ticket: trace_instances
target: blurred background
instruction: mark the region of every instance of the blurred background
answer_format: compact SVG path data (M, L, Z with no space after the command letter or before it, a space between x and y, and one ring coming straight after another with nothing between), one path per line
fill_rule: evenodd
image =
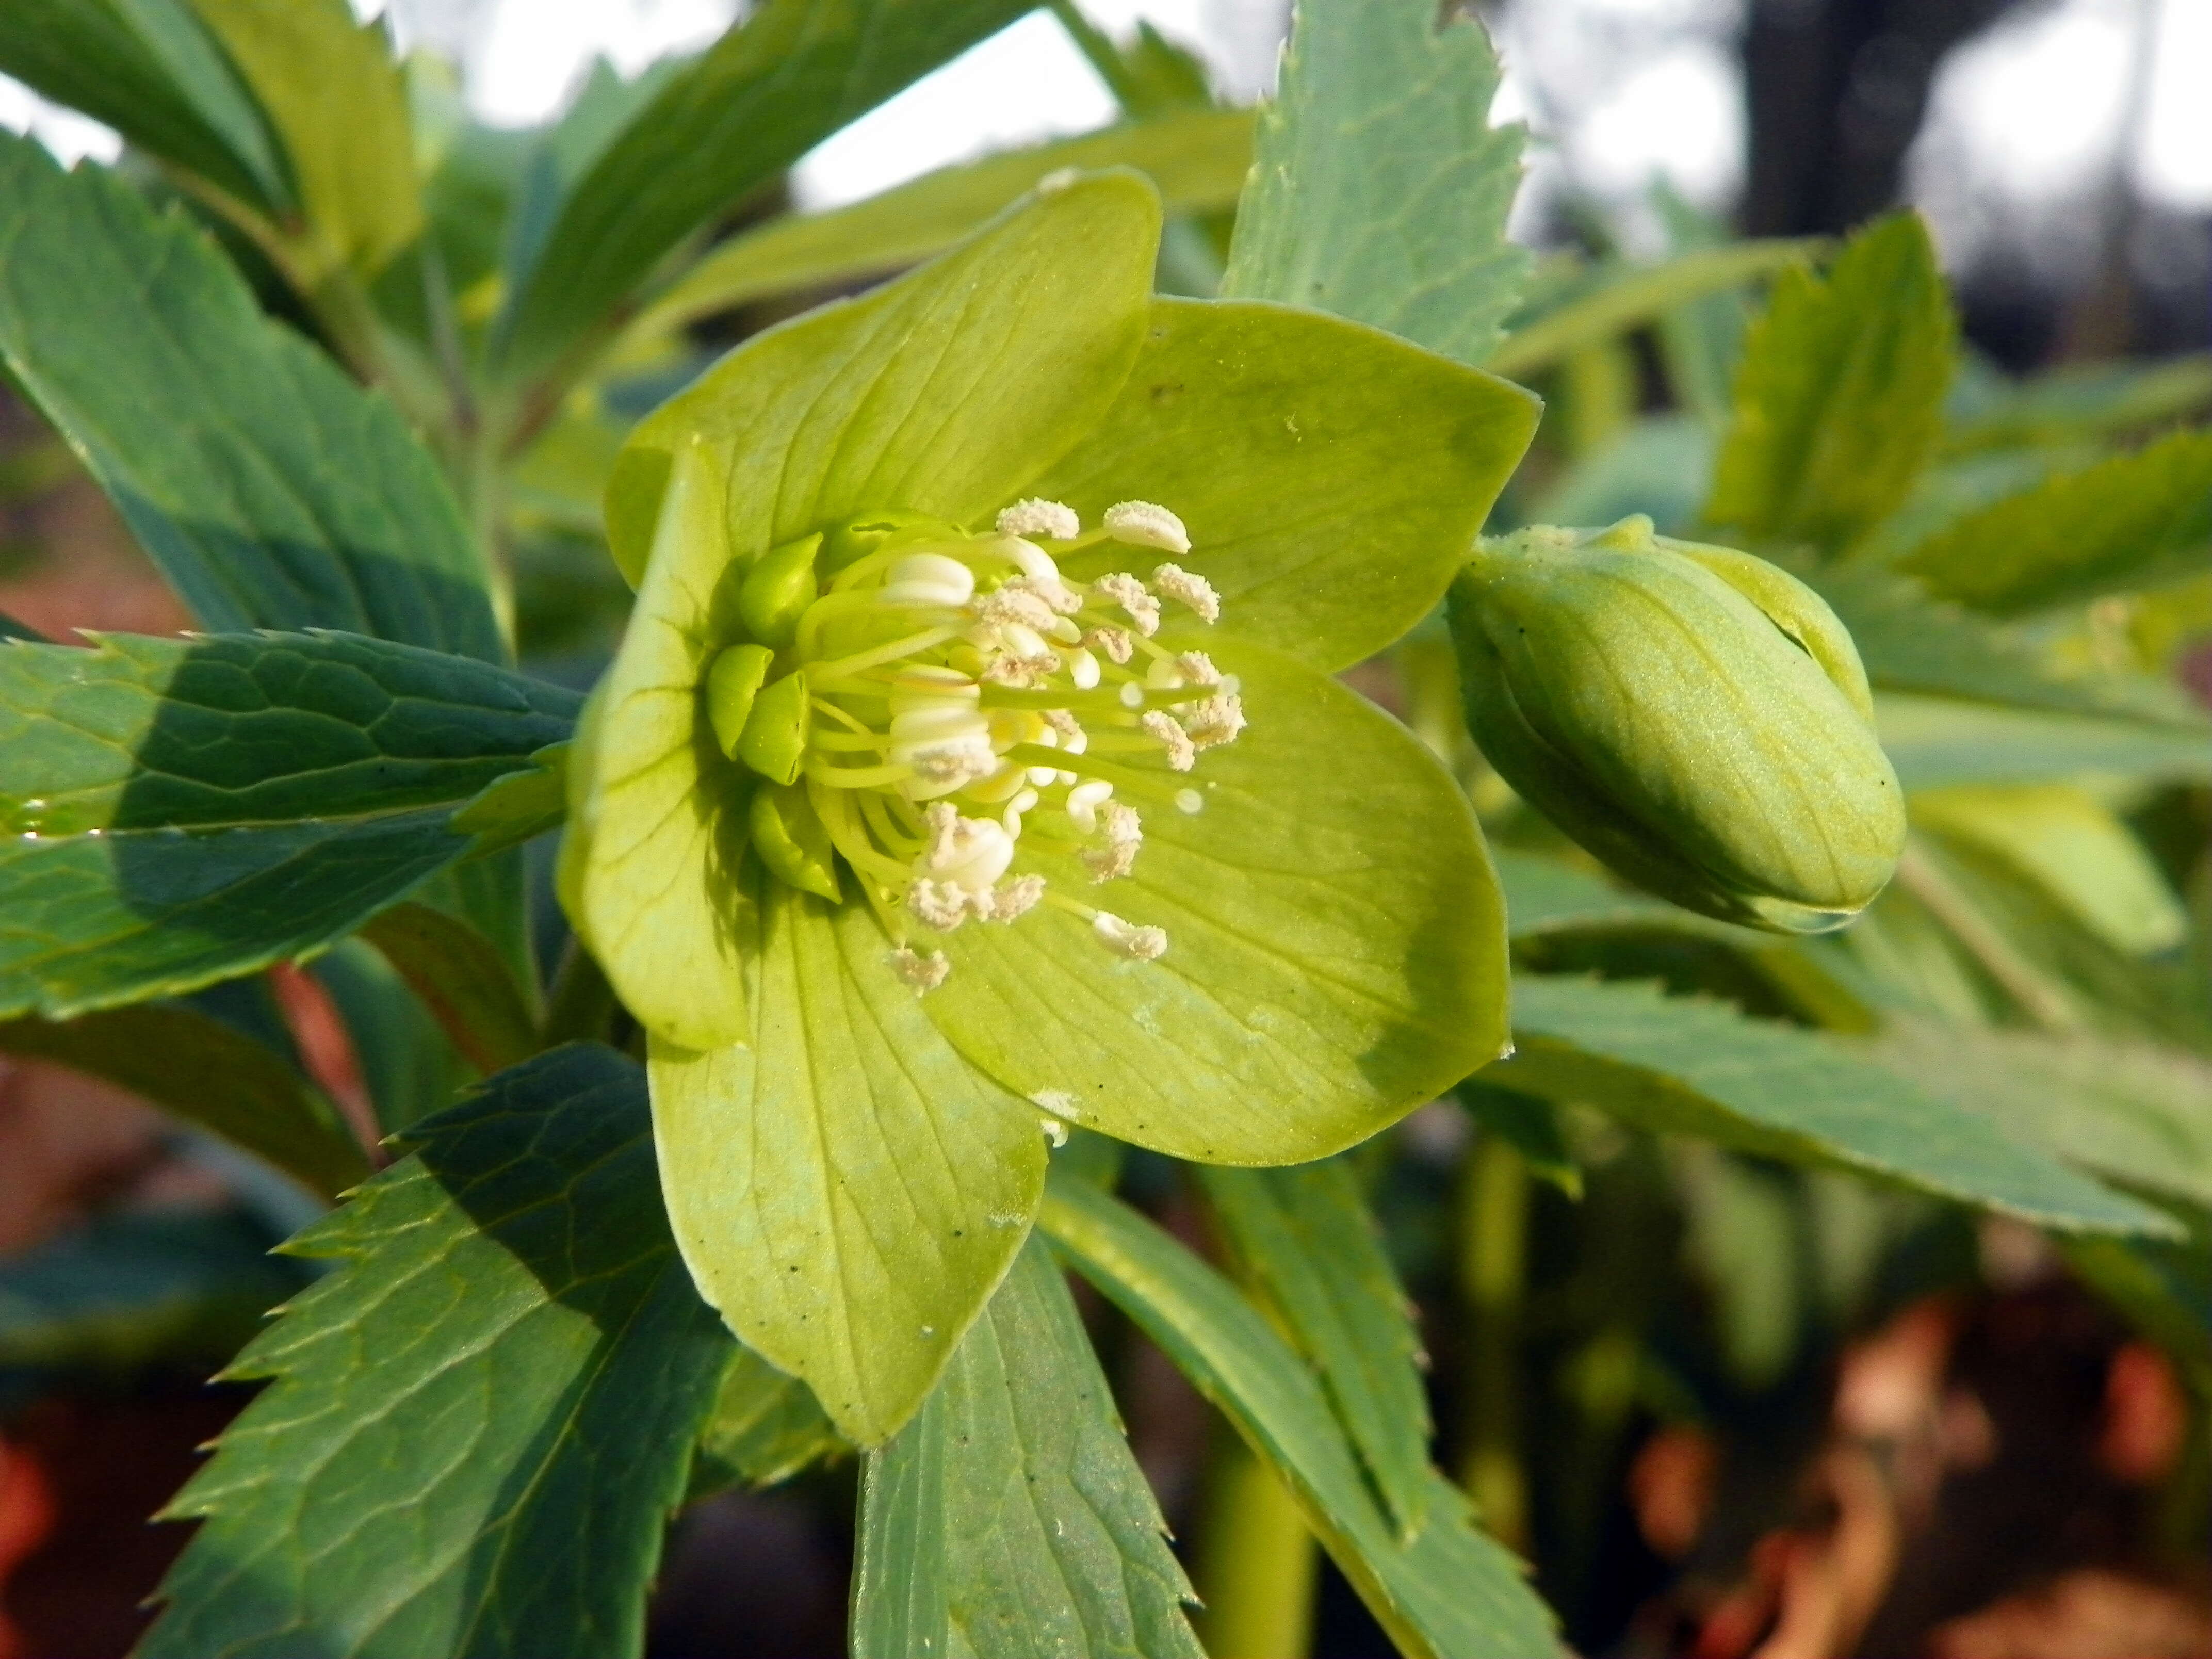
M1813 1176L1577 1127L1581 1200L1541 1180L1471 1194L1501 1167L1468 1154L1466 1115L1435 1107L1374 1153L1397 1255L1423 1309L1445 1459L1479 1486L1502 1441L1523 1475L1489 1507L1498 1529L1527 1551L1583 1651L1809 1659L1829 1654L2212 1656L2204 1570L2205 1440L2172 1363L2073 1279L2034 1233ZM1525 121L1533 137L1514 234L1554 259L1639 260L1727 238L1838 234L1899 203L1929 220L1985 374L2136 357L2200 374L2212 323L2212 0L1507 0L1479 7L1505 58L1496 119ZM179 1530L145 1524L240 1401L204 1381L306 1271L264 1253L313 1212L289 1187L116 1091L41 1061L0 1057L0 1659L94 1659L125 1651ZM652 1651L682 1658L841 1653L854 1473L847 1465L768 1495L717 1498L678 1524L656 1614ZM787 192L802 211L848 204L950 161L1113 122L1117 105L1060 21L1041 9L819 147L792 172ZM602 59L623 76L712 40L738 11L729 0L357 0L400 44L449 59L477 121L520 129L549 121ZM12 402L0 409L0 609L39 627L173 631L188 620L64 453ZM1156 1352L1101 1321L1135 1444L1178 1531L1204 1545L1203 1492L1220 1425ZM1081 14L1117 40L1146 22L1202 59L1222 102L1264 94L1288 22L1285 0L1082 0ZM237 994L367 1121L365 1066L343 1036L336 973L278 972ZM115 158L114 135L0 78L0 120L69 157ZM1479 1201L1512 1234L1517 1300L1483 1305L1454 1212ZM1312 1651L1335 1659L1390 1651L1324 1564ZM1193 1237L1200 1224L1161 1170L1154 1200ZM1630 404L1664 405L1659 375ZM1558 420L1590 401L1569 386Z

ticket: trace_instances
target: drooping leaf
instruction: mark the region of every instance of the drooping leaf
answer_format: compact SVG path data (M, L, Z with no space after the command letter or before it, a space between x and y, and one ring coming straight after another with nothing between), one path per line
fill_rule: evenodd
M1708 523L1765 541L1808 542L1832 550L1899 506L1939 440L1944 397L1954 369L1956 331L1948 293L1925 227L1917 215L1905 212L1880 222L1851 239L1825 278L1789 269L1777 276L1767 310L1749 333L1735 386L1735 416L1725 438L1704 517Z
M203 624L212 629L331 627L501 662L506 657L479 558L436 466L383 398L353 385L325 356L262 313L239 275L182 216L156 215L132 189L96 165L64 174L39 143L0 134L0 353L15 383L63 434Z
M2194 726L2077 714L1950 698L1886 692L1876 697L1877 726L1884 747L1907 790L1970 784L2023 784L2097 774L2153 781L2212 779L2212 741Z
M2082 471L2062 475L1963 519L1907 555L1899 568L1919 578L1933 594L2000 615L2020 616L2199 573L2212 562L2212 434L2188 431Z
M609 141L565 198L528 268L510 273L514 286L499 331L503 371L515 380L538 372L614 309L680 240L838 128L1021 14L1025 0L779 0L758 9L698 58L672 76L655 97Z
M216 1454L167 1512L201 1524L159 1592L166 1609L137 1651L149 1659L326 1656L639 1654L645 1601L668 1516L684 1492L694 1440L729 1361L731 1340L694 1291L672 1246L658 1195L642 1073L610 1049L573 1044L501 1075L462 1104L416 1127L416 1151L290 1247L341 1265L301 1295L237 1362L233 1375L276 1379L223 1435Z
M651 1062L656 1133L673 1230L696 1282L748 1346L809 1384L839 1430L861 1446L881 1443L916 1410L1021 1245L1043 1179L1047 1146L1036 1109L1002 1092L966 1065L931 1025L913 993L883 968L891 949L873 915L860 905L833 907L765 878L754 863L733 921L747 975L745 1045L692 1054L655 1037Z
M1746 1018L1722 1003L1665 995L1653 986L1559 976L1518 976L1514 984L1515 1055L1481 1073L1482 1080L1547 1098L1592 1104L1642 1128L1709 1139L1729 1147L1795 1161L1834 1164L2024 1218L2060 1231L2168 1234L2172 1225L2160 1212L2102 1187L1893 1072L1860 1059L1832 1041L1801 1028Z
M221 42L268 118L283 152L319 264L349 266L363 278L372 277L419 235L423 223L406 91L382 21L358 23L345 0L191 0L201 18ZM310 266L310 282L323 273Z
M2156 428L2212 407L2212 354L2200 353L2152 362L2073 363L2010 384L1993 378L1985 394L1955 412L1946 447L1955 453L2016 447L2060 445Z
M473 660L345 635L98 637L93 649L25 644L0 647L0 747L11 757L0 798L0 1013L36 1011L55 1018L191 988L323 947L467 852L469 842L447 827L453 810L533 750L567 733L576 706L572 694Z
M384 954L441 1024L453 1045L486 1077L526 1059L538 1048L532 992L519 984L491 943L459 919L417 902L405 902L382 912L368 921L361 935Z
M1127 1445L1104 1376L1048 1246L1036 1237L1025 1247L916 1418L868 1460L864 1478L850 1650L860 1655L970 1656L981 1659L1204 1659L1183 1609L1193 1592L1166 1542L1159 1509Z
M1199 1165L1198 1176L1244 1279L1273 1310L1279 1326L1317 1372L1338 1417L1401 1538L1410 1540L1421 1532L1433 1484L1428 1447L1431 1428L1409 1300L1389 1260L1355 1175L1340 1158L1284 1168L1257 1170Z
M106 123L146 152L182 167L265 214L276 215L290 205L293 192L283 161L254 101L186 0L17 0L0 10L0 69L47 97Z
M1401 1541L1374 1497L1315 1374L1225 1279L1133 1210L1082 1182L1055 1179L1048 1187L1039 1223L1074 1266L1147 1333L1291 1488L1316 1535L1401 1651L1417 1659L1555 1655L1559 1650L1548 1610L1524 1582L1518 1562L1474 1525L1462 1495L1432 1471L1425 1527L1411 1544Z
M657 335L707 315L772 295L852 282L920 262L970 234L1044 178L1063 168L1136 167L1154 179L1169 214L1213 211L1234 206L1250 164L1252 117L1249 111L1184 110L1079 137L1006 152L933 172L875 196L829 212L780 217L720 245L642 312L629 331L635 338Z
M1442 21L1430 0L1307 0L1297 8L1275 101L1263 112L1255 139L1255 176L1239 215L1222 294L1314 307L1370 324L1466 362L1482 362L1498 344L1500 325L1517 301L1531 257L1504 237L1505 221L1521 177L1522 127L1489 125L1501 71L1486 31L1471 15L1454 13Z
M228 1024L182 1004L158 1003L101 1011L58 1022L31 1017L0 1021L0 1053L48 1059L117 1084L268 1160L327 1200L356 1183L371 1171L366 1152L329 1101L285 1056Z
M688 1494L692 1499L735 1484L759 1486L777 1484L814 1462L850 1450L849 1443L837 1434L806 1385L773 1367L750 1349L736 1344L709 1413L702 1427Z

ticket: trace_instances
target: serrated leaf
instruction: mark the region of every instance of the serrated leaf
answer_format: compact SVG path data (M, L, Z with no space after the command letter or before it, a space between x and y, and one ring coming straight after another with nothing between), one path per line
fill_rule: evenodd
M343 264L371 278L422 233L423 217L405 89L382 21L358 23L345 0L191 0L246 82L280 141L316 256L304 273L312 281Z
M2203 732L2189 726L2087 716L1939 697L1886 693L1876 696L1877 732L1907 791L1962 784L2019 784L2098 775L2154 781L2212 780L2212 744Z
M112 126L136 147L191 171L264 213L278 215L291 204L291 186L279 154L258 106L185 0L13 0L0 10L0 69L47 97Z
M1929 1090L2083 1167L2147 1191L2212 1206L2212 1062L2179 1049L2096 1035L1969 1027L1911 1018L1895 1018L1868 1049L1894 1069L1926 1080Z
M920 262L969 234L1045 177L1063 168L1137 167L1154 179L1169 214L1218 211L1235 206L1250 163L1253 118L1249 111L1183 110L1075 137L1007 152L933 172L887 191L833 211L781 217L733 237L716 248L643 312L628 331L633 338L658 335L708 314L777 294L852 282Z
M668 1516L683 1494L694 1439L729 1361L730 1339L694 1291L672 1247L658 1194L642 1073L611 1050L573 1044L501 1075L462 1104L416 1127L417 1150L290 1247L342 1265L301 1294L240 1359L232 1374L276 1379L242 1413L167 1513L202 1523L160 1589L167 1607L138 1650L143 1659L298 1659L298 1656L631 1656L642 1650L644 1602Z
M385 955L441 1025L456 1048L486 1077L526 1059L539 1048L532 992L518 983L492 944L464 921L420 903L404 902L380 913L368 922L360 935Z
M1278 1323L1317 1372L1340 1421L1401 1539L1412 1540L1424 1526L1431 1486L1428 1446L1431 1427L1409 1299L1388 1256L1355 1174L1340 1158L1261 1170L1198 1165L1195 1171L1243 1278L1276 1313Z
M2016 616L2083 602L2110 592L2136 590L2201 572L2212 558L2212 433L2178 433L2139 452L2049 480L1965 518L1911 551L1898 565L1937 596L2002 616Z
M2061 1231L2170 1235L2173 1226L2161 1212L2104 1188L1899 1075L1807 1029L1746 1018L1718 1001L1668 996L1655 986L1559 976L1517 976L1514 992L1515 1055L1480 1073L1481 1080L1553 1100L1591 1104L1643 1129L1705 1138L1732 1148L1796 1162L1833 1164L2014 1215Z
M1954 368L1956 325L1924 223L1910 211L1880 222L1852 238L1824 279L1802 270L1784 270L1774 283L1768 309L1749 331L1735 388L1735 413L1722 449L1704 518L1709 523L1762 541L1808 542L1832 550L1898 507L1940 440L1943 401Z
M436 466L383 398L353 385L325 356L261 313L238 273L181 215L157 216L126 184L95 165L64 174L39 143L0 134L0 351L15 383L61 433L204 625L216 631L327 626L501 662L506 657L479 558Z
M568 732L577 705L572 694L476 661L350 635L315 634L159 639L103 635L91 649L26 644L0 647L0 752L9 757L0 807L0 1012L61 1016L190 988L325 947L465 853L470 843L447 825L453 810L527 754Z
M1048 1187L1039 1223L1074 1266L1146 1331L1290 1487L1316 1535L1401 1651L1413 1659L1559 1654L1551 1613L1525 1583L1515 1558L1473 1525L1463 1495L1431 1471L1427 1523L1415 1541L1402 1543L1371 1493L1317 1377L1227 1280L1137 1212L1082 1182L1054 1178Z
M700 1435L688 1496L691 1499L738 1483L756 1487L776 1484L817 1460L850 1451L850 1444L837 1434L806 1385L772 1366L750 1350L733 1343L731 1358Z
M1500 326L1520 297L1531 256L1505 239L1504 223L1520 179L1523 129L1488 124L1501 73L1485 27L1469 14L1453 13L1442 23L1431 0L1304 0L1297 11L1275 101L1263 111L1255 138L1255 173L1239 214L1222 293L1228 297L1269 299L1335 312L1470 363L1480 363L1498 347Z
M453 816L453 829L476 837L470 856L472 861L517 846L562 826L567 817L567 767L573 744L566 740L532 754L529 767L496 780Z
M1183 1609L1194 1595L1164 1537L1164 1521L1126 1441L1105 1377L1048 1247L1032 1238L962 1344L927 1403L900 1434L868 1458L863 1484L850 1650L856 1655L970 1656L981 1659L1204 1659Z
M683 238L832 132L1022 13L1026 0L775 0L757 9L701 57L678 71L604 149L567 196L528 269L514 271L511 302L498 327L502 370L514 380L539 372L611 312Z
M47 1059L112 1082L260 1156L328 1200L369 1174L369 1158L331 1104L284 1055L193 1008L176 1004L144 1004L91 1013L59 1022L28 1018L0 1021L0 1053Z

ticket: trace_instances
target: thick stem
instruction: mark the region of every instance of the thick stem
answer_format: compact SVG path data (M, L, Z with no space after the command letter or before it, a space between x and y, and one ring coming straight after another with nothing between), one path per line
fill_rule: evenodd
M1205 1477L1205 1497L1195 1553L1194 1579L1204 1605L1194 1621L1206 1652L1214 1659L1303 1659L1310 1649L1317 1560L1314 1540L1294 1499L1276 1474L1236 1434L1218 1426Z
M1520 1154L1495 1134L1479 1133L1464 1170L1460 1206L1460 1281L1471 1325L1464 1384L1465 1417L1458 1470L1460 1483L1476 1505L1486 1529L1510 1547L1524 1550L1528 1534L1528 1492L1520 1450L1519 1338L1526 1279L1526 1243L1531 1179Z

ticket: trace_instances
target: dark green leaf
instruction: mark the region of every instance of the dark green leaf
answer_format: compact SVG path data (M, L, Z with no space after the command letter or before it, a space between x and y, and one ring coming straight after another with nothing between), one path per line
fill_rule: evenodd
M1389 330L1431 349L1477 364L1491 355L1526 278L1530 255L1504 238L1505 221L1520 180L1523 129L1488 125L1500 69L1483 26L1470 15L1455 12L1442 24L1432 0L1305 0L1297 9L1276 101L1263 112L1255 139L1255 173L1237 221L1223 295L1312 306Z
M1824 280L1802 270L1784 270L1774 283L1768 311L1751 329L1735 385L1735 415L1723 445L1705 519L1759 540L1809 542L1833 549L1899 507L1939 440L1943 400L1954 367L1955 329L1949 299L1924 226L1915 213L1880 221L1852 239Z
M1775 936L1701 916L1666 902L1615 884L1606 878L1555 859L1507 849L1495 849L1492 857L1506 896L1508 930L1515 939L1524 939L1561 932L1657 930L1713 939L1746 951L1775 948Z
M9 757L0 802L0 1013L69 1014L190 988L325 946L469 850L447 823L454 807L570 728L578 702L572 694L473 660L344 635L106 638L91 649L27 644L0 646L0 751Z
M0 9L0 69L45 95L107 124L148 153L175 163L267 214L281 213L293 199L289 176L259 111L223 54L185 0L12 0Z
M1278 1323L1317 1372L1340 1422L1401 1538L1411 1540L1421 1531L1432 1484L1428 1448L1431 1427L1409 1300L1388 1256L1353 1170L1340 1158L1287 1167L1251 1170L1198 1165L1197 1174L1243 1278L1275 1312Z
M1039 1222L1079 1270L1144 1328L1291 1488L1317 1536L1399 1649L1413 1659L1548 1656L1560 1652L1548 1610L1523 1581L1518 1562L1472 1524L1463 1495L1431 1471L1427 1524L1412 1544L1401 1542L1371 1493L1321 1385L1310 1370L1227 1280L1134 1211L1079 1181L1052 1180Z
M386 957L357 938L344 939L315 960L310 970L337 1006L360 1062L378 1126L385 1134L395 1133L452 1103L477 1075Z
M479 558L435 465L383 398L353 385L325 356L261 313L238 274L181 216L159 216L125 184L97 166L64 174L38 143L0 134L0 355L18 386L70 442L157 564L210 629L332 627L498 661L506 659Z
M458 1050L484 1076L524 1060L538 1050L537 1019L528 995L518 983L490 943L464 921L412 902L383 911L363 927L362 936L385 955L439 1023Z
M2084 471L2063 475L1967 517L1908 554L1900 565L1937 596L2002 615L2021 615L2201 573L2212 560L2212 434L2181 432L2136 453L2110 459Z
M202 1523L160 1591L167 1608L138 1650L144 1659L301 1659L301 1656L633 1656L641 1651L644 1602L668 1516L683 1494L695 1441L730 1358L731 1340L696 1296L676 1255L659 1202L642 1072L608 1049L574 1044L503 1074L462 1104L417 1127L419 1149L295 1243L296 1253L340 1261L240 1358L233 1375L276 1379L241 1415L168 1513Z
M1727 1146L1785 1159L1838 1165L2021 1217L2063 1231L2170 1233L2172 1224L2160 1212L2111 1191L2008 1136L1982 1115L1957 1108L1898 1074L1805 1029L1746 1018L1717 1001L1667 996L1654 986L1555 976L1520 976L1514 984L1515 1055L1481 1073L1481 1080L1554 1100L1587 1103L1644 1129L1706 1138Z
M1204 1659L1182 1608L1193 1593L1164 1535L1165 1522L1127 1443L1104 1377L1048 1247L1033 1236L968 1334L918 1416L866 1462L854 1598L852 1652L866 1656L974 1656L975 1659Z
M693 1498L736 1484L759 1486L779 1483L813 1462L850 1450L805 1383L779 1370L750 1350L736 1344L710 1413L702 1429L689 1494Z
M714 215L860 114L1026 10L1026 0L770 0L676 75L604 149L569 192L528 268L514 271L511 305L500 326L504 369L514 380L538 373L611 313L678 243Z
M1555 1106L1544 1099L1472 1081L1462 1085L1457 1093L1481 1130L1497 1136L1520 1155L1533 1174L1552 1184L1571 1198L1579 1200L1583 1191L1583 1175L1569 1146Z

